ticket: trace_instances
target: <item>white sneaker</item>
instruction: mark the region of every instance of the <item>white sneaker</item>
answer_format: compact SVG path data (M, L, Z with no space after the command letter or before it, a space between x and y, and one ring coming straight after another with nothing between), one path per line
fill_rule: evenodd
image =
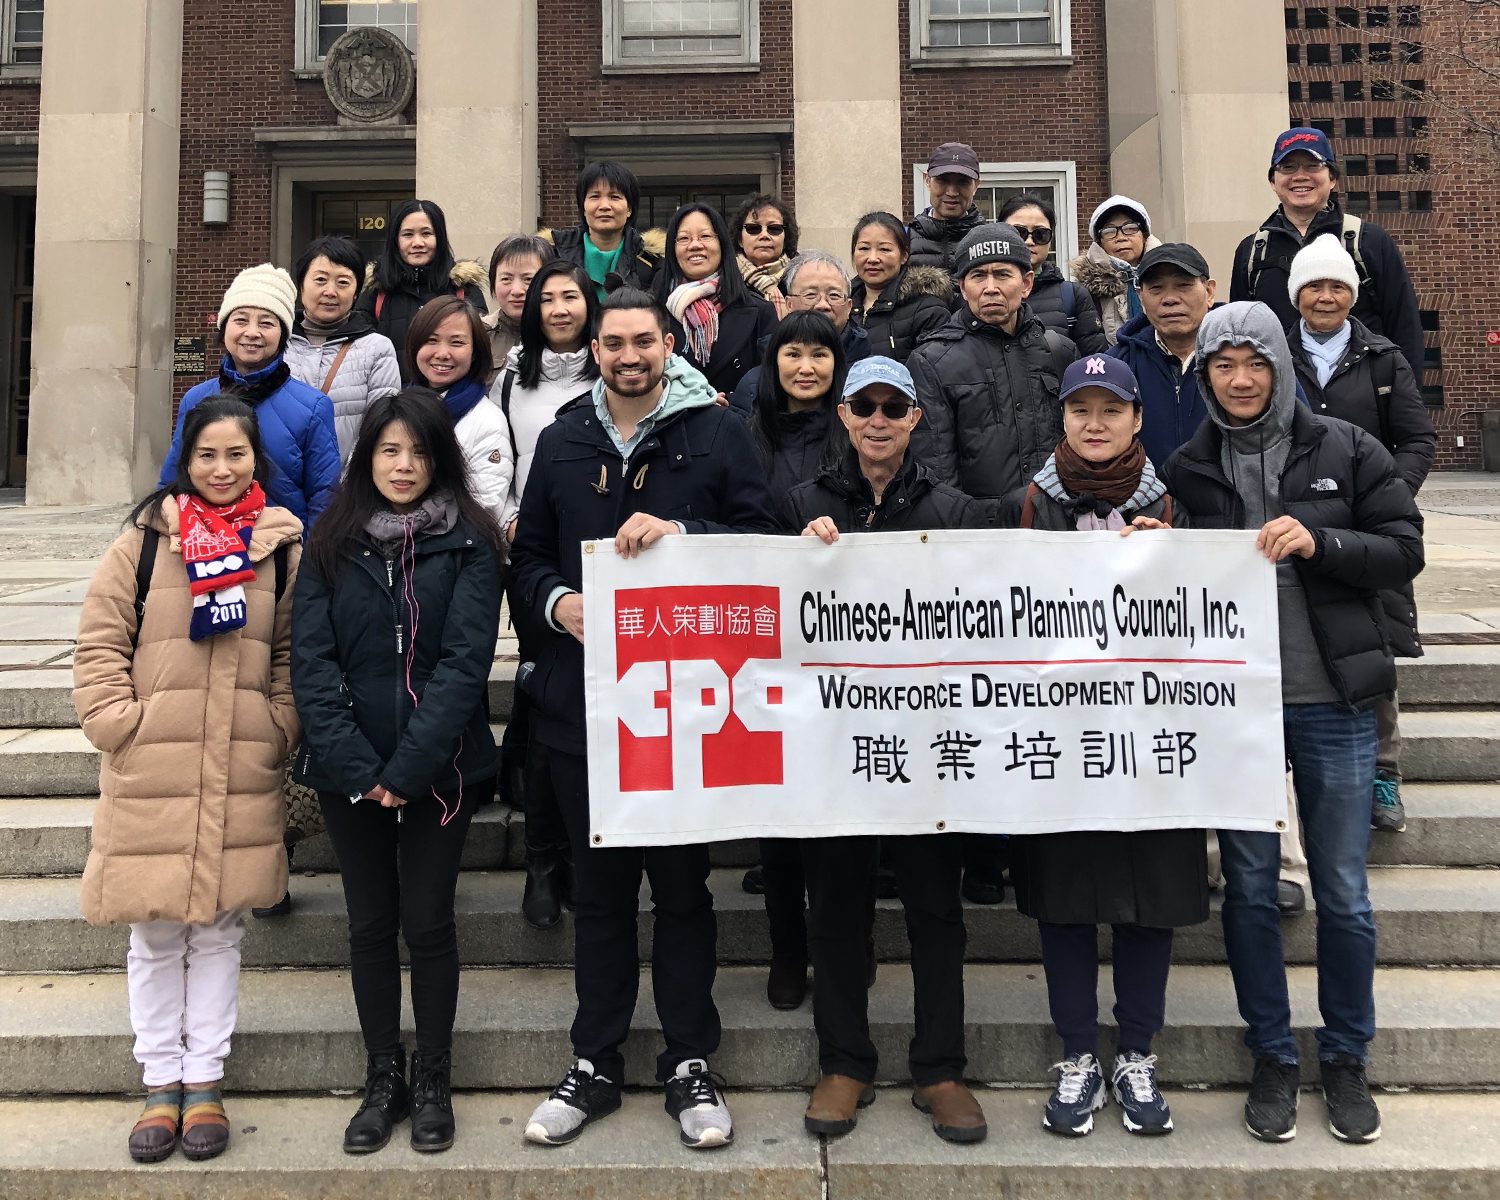
M665 1107L667 1112L678 1120L681 1127L680 1140L689 1148L704 1149L730 1145L733 1140L732 1122L722 1095L724 1080L711 1072L704 1059L690 1059L679 1064L673 1077L665 1082Z
M577 1138L587 1123L617 1110L621 1103L619 1085L603 1077L595 1075L592 1064L587 1060L579 1059L545 1101L535 1109L525 1128L524 1135L527 1140L544 1145L564 1145Z

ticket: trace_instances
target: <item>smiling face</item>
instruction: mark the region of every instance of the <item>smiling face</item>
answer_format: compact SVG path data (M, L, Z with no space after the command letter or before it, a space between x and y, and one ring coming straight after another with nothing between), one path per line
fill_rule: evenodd
M899 465L905 454L912 432L919 420L921 410L911 403L907 396L891 385L876 382L863 388L855 396L847 397L837 410L863 467ZM896 408L906 406L905 414L898 418L887 416L885 409L886 404ZM863 401L862 407L868 409L873 404L873 411L867 416L856 415L854 401Z
M1063 428L1068 446L1083 459L1092 463L1106 463L1128 451L1142 424L1141 410L1135 405L1103 387L1085 387L1069 395L1063 403Z
M856 272L867 288L882 289L896 278L907 261L909 255L903 254L894 234L882 224L871 223L858 231L852 253L852 261Z
M248 307L234 309L226 319L223 334L225 348L236 368L243 375L248 375L271 362L279 350L282 331L277 317L266 309Z
M527 293L531 281L542 265L539 258L533 254L521 254L504 260L497 265L492 287L498 307L511 323L518 324L523 312Z
M473 335L470 321L463 315L455 313L444 319L416 354L416 367L428 384L437 391L444 391L468 376L473 361Z
M424 266L433 261L437 250L437 235L431 220L424 211L418 210L403 219L398 230L397 245L400 256L407 265L414 267Z
M539 297L543 334L550 348L558 353L567 353L578 349L585 342L585 329L588 309L586 299L578 284L570 274L558 273L548 277L541 286Z
M722 258L722 248L707 215L695 211L686 215L678 225L674 246L677 263L685 279L691 281L701 280L719 269Z
M1274 384L1274 371L1269 362L1250 345L1225 347L1213 353L1208 359L1207 372L1215 397L1232 425L1247 425L1257 419L1269 404Z
M740 231L740 248L745 257L755 265L762 266L778 260L784 252L786 238L785 219L777 209L771 206L764 206L747 217L745 224ZM752 234L748 227L752 225L759 226L760 233Z
M834 353L823 344L793 342L782 346L777 350L776 367L780 384L787 396L789 412L797 412L818 407L831 386L835 368Z
M1334 179L1328 165L1309 152L1298 150L1288 155L1272 170L1271 183L1274 192L1287 212L1299 214L1316 213L1326 206L1334 187Z
M628 198L606 179L599 179L592 184L584 197L583 210L586 225L590 231L613 236L621 232L629 221L631 214Z
M373 480L377 489L397 513L408 512L425 494L431 482L431 464L424 448L415 441L404 422L392 421L382 430L376 443L372 461Z
M790 310L820 312L831 320L841 333L847 324L852 310L852 302L846 281L841 272L830 264L812 261L798 270L793 280L788 306Z
M1013 263L990 263L968 270L960 280L961 293L973 314L986 324L1013 330L1019 307L1030 293L1034 279L1032 271L1023 271Z
M607 389L622 399L637 399L653 393L661 384L667 359L672 351L672 337L663 334L653 313L645 308L606 311L600 324L598 337L592 342L592 349Z
M1297 299L1297 307L1309 329L1316 333L1335 333L1342 327L1351 310L1356 295L1348 285L1340 281L1320 280L1306 285L1300 289Z
M358 278L349 268L335 264L327 256L318 256L312 261L303 280L300 298L305 314L321 325L336 325L343 321L351 309L358 292Z
M1196 333L1214 300L1216 285L1214 281L1200 279L1169 264L1152 269L1147 277L1141 280L1139 292L1143 310L1150 324L1165 337L1185 338Z
M255 462L249 438L237 420L227 418L207 424L202 430L188 457L188 475L193 488L202 499L211 506L224 507L237 501L249 487L253 478Z
M929 192L930 205L934 216L944 220L953 219L963 216L972 204L978 187L978 180L956 171L937 175L924 174L924 180Z

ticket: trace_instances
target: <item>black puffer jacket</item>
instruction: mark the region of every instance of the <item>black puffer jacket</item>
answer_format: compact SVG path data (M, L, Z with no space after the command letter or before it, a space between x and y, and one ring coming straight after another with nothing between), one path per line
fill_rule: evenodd
M1291 443L1280 487L1283 510L1312 532L1318 548L1310 559L1292 558L1306 596L1314 635L1334 688L1349 707L1368 707L1395 689L1396 673L1379 591L1405 587L1424 567L1421 516L1390 455L1373 436L1346 422L1322 418L1298 403L1292 411ZM1244 504L1221 467L1223 435L1214 421L1204 421L1191 439L1170 457L1161 475L1177 505L1188 513L1195 528L1245 528Z
M426 272L419 270L407 272L401 285L388 292L373 284L365 289L356 301L353 310L367 314L376 331L389 338L396 351L403 387L410 384L405 349L410 323L420 309L428 302L441 295L455 295L467 300L483 317L488 309L484 289L484 270L478 263L462 261L453 265L446 285L434 286L427 278Z
M814 478L791 491L786 531L799 535L815 517L830 516L841 533L913 530L987 528L987 518L969 496L939 482L931 470L909 452L895 477L887 486L877 506L869 482L861 475L856 451L849 445L840 458L825 465Z
M1319 386L1315 368L1302 343L1300 322L1287 330L1288 342L1298 378L1314 413L1347 421L1376 437L1392 455L1399 473L1415 496L1430 471L1435 451L1435 432L1415 379L1400 349L1390 340L1373 333L1359 321L1351 318L1350 344L1325 388ZM1397 654L1406 658L1422 656L1413 588L1409 583L1405 588L1382 591L1382 600L1388 619L1387 630Z
M682 522L689 534L776 532L769 495L752 438L742 418L713 403L668 413L623 463L615 443L599 421L590 396L565 404L541 435L521 505L512 563L517 592L535 633L536 667L525 688L536 709L536 735L545 745L580 756L586 752L583 647L570 635L553 630L546 620L546 605L556 587L582 590L582 542L614 536L628 517L637 512Z
M1048 262L1035 272L1033 287L1027 303L1047 328L1061 334L1075 343L1080 355L1103 354L1110 346L1101 326L1098 311L1089 292L1081 285L1063 279L1061 271L1055 264Z
M914 218L908 228L910 240L910 266L936 267L951 272L954 252L959 242L985 219L976 206L972 205L961 217L946 220L935 217L930 208Z
M448 533L416 536L413 578L415 610L403 596L402 568L363 536L346 546L338 578L330 586L305 562L295 581L290 674L304 738L293 777L308 786L346 796L365 793L378 783L408 801L430 800L432 788L447 796L498 771L498 756L489 725L487 690L498 631L502 573L499 555L474 531L461 523ZM406 663L412 639L415 643L409 678Z
M623 242L615 271L609 273L602 284L607 293L626 286L648 291L662 260L660 254L651 252L641 234L633 225L627 225L623 234ZM584 239L586 235L586 225L580 225L570 229L551 231L550 237L559 258L584 266Z
M955 294L951 276L943 269L908 264L899 276L888 285L874 304L865 309L866 284L857 278L851 289L853 305L851 321L860 323L869 335L872 353L905 363L916 346L931 332L947 323Z
M766 474L777 524L789 524L789 497L794 488L813 479L825 465L831 454L830 443L836 425L839 442L847 443L842 424L828 407L794 413L788 412L779 413L777 420L780 443L773 450L757 435L757 445Z
M1023 303L1014 336L980 321L965 305L918 347L908 361L923 414L913 439L913 448L932 468L938 479L971 495L992 518L1002 498L1037 473L1063 434L1058 395L1062 373L1079 356L1072 342L1049 329Z

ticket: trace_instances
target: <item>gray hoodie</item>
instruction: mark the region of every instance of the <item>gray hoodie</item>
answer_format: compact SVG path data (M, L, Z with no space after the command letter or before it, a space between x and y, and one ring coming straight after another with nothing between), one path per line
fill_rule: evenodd
M1256 529L1284 513L1280 483L1291 447L1291 427L1296 404L1296 376L1285 335L1272 309L1260 302L1233 302L1209 312L1199 329L1194 365L1209 417L1222 433L1221 467L1245 507L1245 528ZM1339 700L1314 636L1306 598L1293 558L1289 557L1277 565L1283 704L1333 703ZM1250 345L1270 363L1274 378L1270 403L1258 418L1246 425L1234 425L1216 399L1208 374L1208 357L1226 346Z

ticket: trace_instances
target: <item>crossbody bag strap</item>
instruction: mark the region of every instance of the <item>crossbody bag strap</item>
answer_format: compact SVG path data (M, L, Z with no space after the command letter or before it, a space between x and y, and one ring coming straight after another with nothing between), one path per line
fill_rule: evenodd
M339 370L353 343L352 339L344 342L336 354L319 390L327 396Z

